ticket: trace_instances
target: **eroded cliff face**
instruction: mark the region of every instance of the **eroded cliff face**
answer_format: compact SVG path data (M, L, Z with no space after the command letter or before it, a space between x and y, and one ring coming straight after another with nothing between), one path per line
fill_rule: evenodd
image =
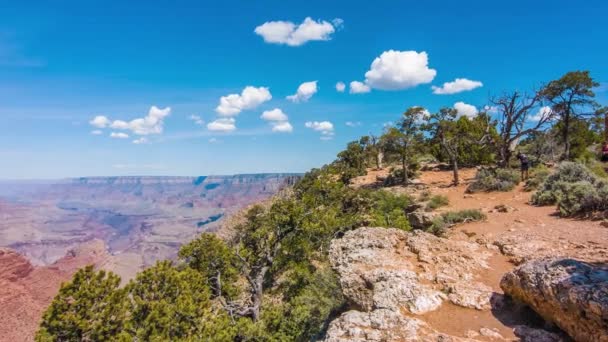
M32 341L44 311L57 293L62 283L71 279L73 274L80 268L89 265L99 265L107 260L109 256L106 252L104 243L99 240L93 240L69 251L64 257L47 266L34 266L23 256L12 250L4 248L0 249L0 341L23 342Z
M158 260L174 258L180 245L191 240L202 232L217 230L224 218L253 203L265 200L296 179L297 175L285 174L254 174L250 175L184 177L89 177L45 183L29 183L3 184L0 188L0 246L11 248L26 256L35 265L48 265L60 258L69 250L94 239L102 239L111 253L120 259L116 264L121 266L115 270L124 278L130 278L143 267L151 265Z

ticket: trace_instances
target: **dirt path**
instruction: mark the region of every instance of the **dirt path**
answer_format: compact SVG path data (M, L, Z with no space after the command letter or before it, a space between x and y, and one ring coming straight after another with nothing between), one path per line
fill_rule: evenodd
M452 175L450 171L424 171L419 179L426 189L418 189L398 187L388 188L391 192L407 193L417 196L424 191L447 196L451 204L436 211L440 212L467 209L481 209L487 216L487 221L462 224L451 229L447 234L448 238L476 242L492 254L489 263L490 268L482 274L477 274L475 279L491 287L495 292L492 302L492 310L482 311L446 304L439 309L423 316L424 320L439 331L455 336L466 336L467 332L477 332L484 327L499 333L505 340L518 340L513 331L514 327L521 324L538 325L543 323L529 309L515 305L503 297L499 284L503 275L525 260L545 256L563 256L592 261L608 262L608 229L601 222L560 218L556 214L554 207L536 207L528 204L532 193L523 191L521 185L508 192L479 193L470 195L465 193L467 186L474 179L476 169L463 169L461 173L462 185L451 187ZM376 176L386 176L386 170L372 171L357 180L359 186L376 182ZM499 212L494 208L502 204L508 208L508 212ZM497 339L475 335L475 339L492 341Z

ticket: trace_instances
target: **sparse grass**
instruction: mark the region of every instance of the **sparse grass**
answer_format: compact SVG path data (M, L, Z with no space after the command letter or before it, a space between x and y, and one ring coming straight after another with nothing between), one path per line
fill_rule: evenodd
M469 193L485 192L500 191L504 192L512 190L520 181L520 177L519 172L511 169L485 169L485 168L478 171L475 178L475 181L468 186L467 191Z
M427 211L431 211L441 207L449 205L449 200L446 196L442 195L435 195L430 198L427 203L426 208Z
M429 201L432 195L432 194L429 190L425 190L419 195L418 200L420 202L424 202Z
M429 228L429 232L430 232L436 235L443 235L446 229L461 223L478 221L485 220L487 216L478 209L466 209L459 211L453 211L444 213L436 217L433 221L433 225Z

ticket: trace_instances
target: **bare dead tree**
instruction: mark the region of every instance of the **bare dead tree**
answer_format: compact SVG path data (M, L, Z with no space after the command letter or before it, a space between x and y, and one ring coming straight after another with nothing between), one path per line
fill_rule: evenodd
M531 133L539 131L554 118L554 112L548 107L538 107L542 104L540 95L537 91L531 95L517 91L513 91L491 99L490 102L493 108L498 114L498 127L499 139L496 143L499 155L499 167L507 167L514 151L521 138ZM536 110L539 112L532 118L532 112Z

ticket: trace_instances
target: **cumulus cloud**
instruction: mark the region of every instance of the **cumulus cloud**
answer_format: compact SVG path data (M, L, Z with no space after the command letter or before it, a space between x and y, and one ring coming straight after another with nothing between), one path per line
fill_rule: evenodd
M230 132L236 130L235 122L235 118L220 118L207 124L207 126L208 130L212 131L225 132Z
M284 121L288 120L288 116L280 109L276 108L272 110L264 111L262 115L261 116L262 119L268 121Z
M328 140L333 138L334 132L334 127L332 123L328 121L310 121L305 123L305 127L309 128L321 133L321 139L324 140Z
M535 114L529 117L528 119L533 122L537 122L544 118L552 113L552 108L549 106L544 106L540 108L539 108L538 112Z
M99 116L95 116L91 121L88 122L93 126L99 128L103 128L107 127L110 123L110 121L107 117L102 115L97 115Z
M129 137L129 135L125 133L121 132L111 132L110 135L111 138L124 139L128 139Z
M149 142L147 138L145 137L141 137L132 141L134 142L132 143L137 144L145 144Z
M197 125L198 125L202 126L205 122L204 121L199 115L193 115L195 114L191 115L190 115L188 119L192 121Z
M469 104L467 104L461 101L460 102L456 102L453 107L457 110L458 116L465 116L471 118L475 117L478 113L478 109L474 106Z
M171 110L170 106L162 109L152 105L146 117L141 118L137 118L130 121L115 120L108 126L113 129L124 130L128 130L137 135L162 134L165 118L170 115Z
M361 126L362 123L359 121L354 121L356 122L350 121L348 121L344 124L349 127L354 127Z
M278 122L275 122L271 123L273 132L286 133L290 133L294 130L293 129L292 125L287 121L282 121Z
M357 81L354 81L350 82L350 93L353 94L367 93L371 91L371 89L369 86L362 82Z
M95 130L91 131L91 134L94 135L99 135L103 134L103 131L101 130Z
M300 85L297 90L296 94L288 96L285 98L295 103L304 102L308 101L317 91L317 81L311 81L309 82L305 82Z
M396 90L414 87L420 84L430 83L434 78L436 74L436 70L428 68L428 56L426 52L406 51L400 51L390 50L384 52L372 62L370 69L365 75L365 83L372 88L383 90Z
M264 42L276 44L284 44L290 46L299 46L311 41L326 41L331 39L331 36L335 31L343 26L343 20L337 18L330 22L322 20L316 21L307 16L301 24L296 24L289 21L273 21L267 22L255 28L254 32L264 38Z
M475 89L475 88L482 87L483 83L479 81L475 81L464 78L457 78L453 81L444 83L441 87L433 86L431 87L434 94L442 95L447 94L454 94Z
M216 111L219 115L228 117L238 115L241 111L255 108L261 104L273 98L268 87L259 87L247 86L242 90L241 94L232 94L220 97L220 102L216 109Z
M337 82L335 86L336 91L340 92L344 92L346 87L345 83L340 81L341 82Z
M292 125L288 121L288 117L280 108L276 108L268 111L264 111L261 117L264 121L269 121L273 132L288 133L292 133L293 129Z

